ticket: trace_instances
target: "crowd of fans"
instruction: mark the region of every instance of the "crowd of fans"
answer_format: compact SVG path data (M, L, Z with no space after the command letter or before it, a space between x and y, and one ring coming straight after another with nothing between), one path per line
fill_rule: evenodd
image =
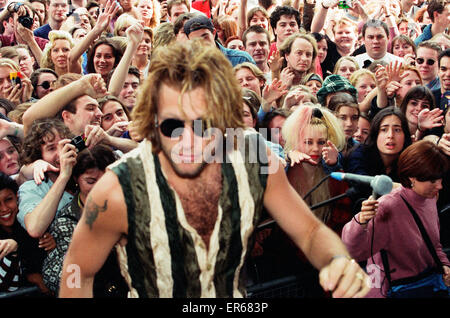
M312 210L315 215L340 235L358 262L383 265L378 253L385 248L396 270L386 278L394 280L417 275L437 265L420 238L412 247L405 244L409 233L397 227L411 227L415 222L396 217L392 232L379 226L384 239L373 240L374 229L368 230L378 220L382 225L390 210L397 214L400 193L418 209L439 255L444 283L450 285L450 263L443 251L450 246L449 194L450 118L449 108L450 90L450 2L443 0L303 0L118 0L32 0L20 2L0 2L0 168L0 292L10 292L25 286L38 286L43 296L57 297L64 257L89 192L108 165L136 147L142 138L133 126L133 108L140 95L149 93L139 89L148 76L154 51L178 42L201 38L205 44L217 47L227 58L242 89L242 115L248 129L263 134L268 147L279 156L291 184L310 207L339 195L355 185L326 178L332 171L374 176L384 174L394 181L394 193L380 198L369 198L372 189L358 185L358 193ZM277 253L292 253L295 260L307 263L298 250L293 252L288 238L273 229L264 228L257 235L252 257L255 264L261 264L260 274L274 268L266 264L277 262L279 275L297 274ZM94 297L125 297L128 291L118 268L116 255L114 249L94 282ZM387 296L388 282L371 296ZM407 160L412 157L425 159L414 164ZM395 229L403 233L403 237L394 236Z

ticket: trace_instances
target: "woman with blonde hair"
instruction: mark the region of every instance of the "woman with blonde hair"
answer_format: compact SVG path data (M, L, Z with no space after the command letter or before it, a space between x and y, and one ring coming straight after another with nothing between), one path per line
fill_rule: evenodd
M154 28L158 26L160 22L160 13L159 2L155 0L137 0L134 4L140 14L140 19L143 23L144 27Z
M78 60L79 66L71 60L70 55L71 50L74 48L75 44L72 37L68 32L59 30L54 30L49 33L49 41L43 51L42 58L40 65L44 68L48 68L54 70L59 76L68 73L68 72L81 73L81 64Z
M126 36L125 33L127 28L139 22L134 16L125 13L119 16L114 25L114 36Z
M367 96L376 88L376 79L374 74L370 71L366 69L359 69L353 73L349 79L351 84L357 89L358 93L358 103L362 103Z
M348 56L342 56L337 62L334 69L333 74L341 75L349 80L350 80L351 75L356 71L360 69L360 68L355 58Z
M325 169L333 167L333 171L339 168L339 151L345 147L345 137L341 126L338 120L331 111L318 105L304 105L295 110L286 120L282 129L282 135L285 142L285 151L288 155L289 168L287 174L288 180L294 188L305 200L308 205L312 206L344 192L342 185L329 179L312 192L309 191L316 185L328 174ZM338 226L335 220L337 215L331 215L338 212L337 208L343 208L339 204L348 203L348 199L313 210L314 214L325 223L329 225L335 224L331 227L338 231L351 217L350 215Z

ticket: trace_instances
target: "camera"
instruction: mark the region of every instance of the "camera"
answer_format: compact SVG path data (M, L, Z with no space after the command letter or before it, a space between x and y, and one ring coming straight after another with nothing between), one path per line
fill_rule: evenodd
M10 79L12 86L19 85L19 88L23 87L22 86L21 79L23 78L23 74L22 76L21 72L11 72L10 75Z
M338 3L338 8L343 9L348 9L353 7L352 2L351 0L340 0Z
M79 152L86 148L85 141L85 140L84 136L76 136L71 140L71 144L75 146L77 148L77 152Z
M23 26L26 28L31 29L34 21L33 20L27 13L26 15L18 17L18 22ZM22 3L16 3L14 6L14 12L18 12L19 8L25 4Z

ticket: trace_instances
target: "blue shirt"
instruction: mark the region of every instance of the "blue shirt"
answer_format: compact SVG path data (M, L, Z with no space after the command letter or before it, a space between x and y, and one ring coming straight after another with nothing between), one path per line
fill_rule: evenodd
M21 185L18 192L19 198L19 211L17 215L17 219L24 229L26 229L24 219L26 215L32 212L35 208L42 201L49 191L54 182L48 179L48 181L44 181L39 185L36 184L34 180L27 181ZM66 205L71 202L74 196L65 191L62 196L57 209L56 216L62 208Z
M432 38L432 34L431 29L432 24L428 24L424 29L421 35L418 36L414 41L414 42L416 46L420 43L424 41L426 41Z
M52 31L52 29L49 24L46 24L38 28L34 31L34 35L38 37L45 38L43 39L49 40L49 38L48 36L50 31Z
M440 83L440 80L438 76L436 78L426 85L430 90L434 90L439 89L439 91L441 87Z
M218 43L216 41L216 43L218 47L231 63L233 67L237 65L245 62L249 62L256 65L256 64L252 57L247 52L238 50L230 49L224 47Z

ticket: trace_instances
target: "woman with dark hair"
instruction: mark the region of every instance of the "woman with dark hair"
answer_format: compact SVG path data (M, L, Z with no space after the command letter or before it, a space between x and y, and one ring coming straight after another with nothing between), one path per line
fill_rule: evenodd
M342 238L352 256L358 261L367 261L372 273L379 275L375 278L379 285L373 284L372 289L367 296L372 297L412 298L420 297L425 298L440 296L448 299L450 288L450 263L442 248L439 238L439 221L436 206L436 202L439 191L442 187L442 176L449 168L448 157L434 144L427 141L419 141L405 149L398 160L398 174L401 185L388 194L377 200L370 198L363 202L361 211L343 228ZM370 244L360 244L363 242L370 242Z
M0 213L0 267L2 270L0 274L0 292L9 292L14 291L21 287L28 286L37 285L43 293L48 293L49 291L43 282L41 272L41 260L44 259L46 252L38 247L39 241L30 237L26 231L19 223L16 218L18 211L18 184L10 177L2 172L0 172L0 204L1 208Z
M67 251L74 230L81 216L89 192L104 173L107 166L114 162L116 158L112 149L105 145L99 144L90 149L86 148L77 155L77 162L73 169L72 176L78 187L78 193L70 203L62 209L50 226L49 231L56 241L56 248L49 253L43 264L43 278L46 285L52 291L57 294L59 289L60 279L64 257ZM122 279L115 259L113 250L102 269L96 276L94 283L94 297L125 297L128 290L125 283Z
M102 111L102 115L101 126L109 135L119 137L123 135L127 131L130 120L130 115L128 110L122 102L121 100L116 97L111 95L108 95L98 100L100 110Z
M31 83L33 87L32 97L36 99L40 99L49 93L54 89L53 85L58 78L58 74L52 69L46 68L39 68L32 73L30 79Z
M391 106L381 110L373 119L371 123L370 133L365 142L356 148L349 156L347 162L343 169L347 172L373 176L383 174L390 176L394 181L398 181L397 168L397 161L402 151L412 143L411 137L407 120L405 116L398 107Z
M429 117L419 116L423 109L431 110L435 108L435 102L434 97L430 89L425 86L419 85L411 88L405 96L400 106L400 109L405 116L408 122L409 130L413 140L414 141L421 139L421 135L426 129L430 129L441 125L442 116ZM440 111L437 109L432 114L436 113L440 116Z
M107 78L110 71L117 66L122 56L122 52L116 45L114 42L107 38L102 38L96 42L92 48L89 52L88 57L87 69L89 73L97 73L101 75L105 82L107 82Z

